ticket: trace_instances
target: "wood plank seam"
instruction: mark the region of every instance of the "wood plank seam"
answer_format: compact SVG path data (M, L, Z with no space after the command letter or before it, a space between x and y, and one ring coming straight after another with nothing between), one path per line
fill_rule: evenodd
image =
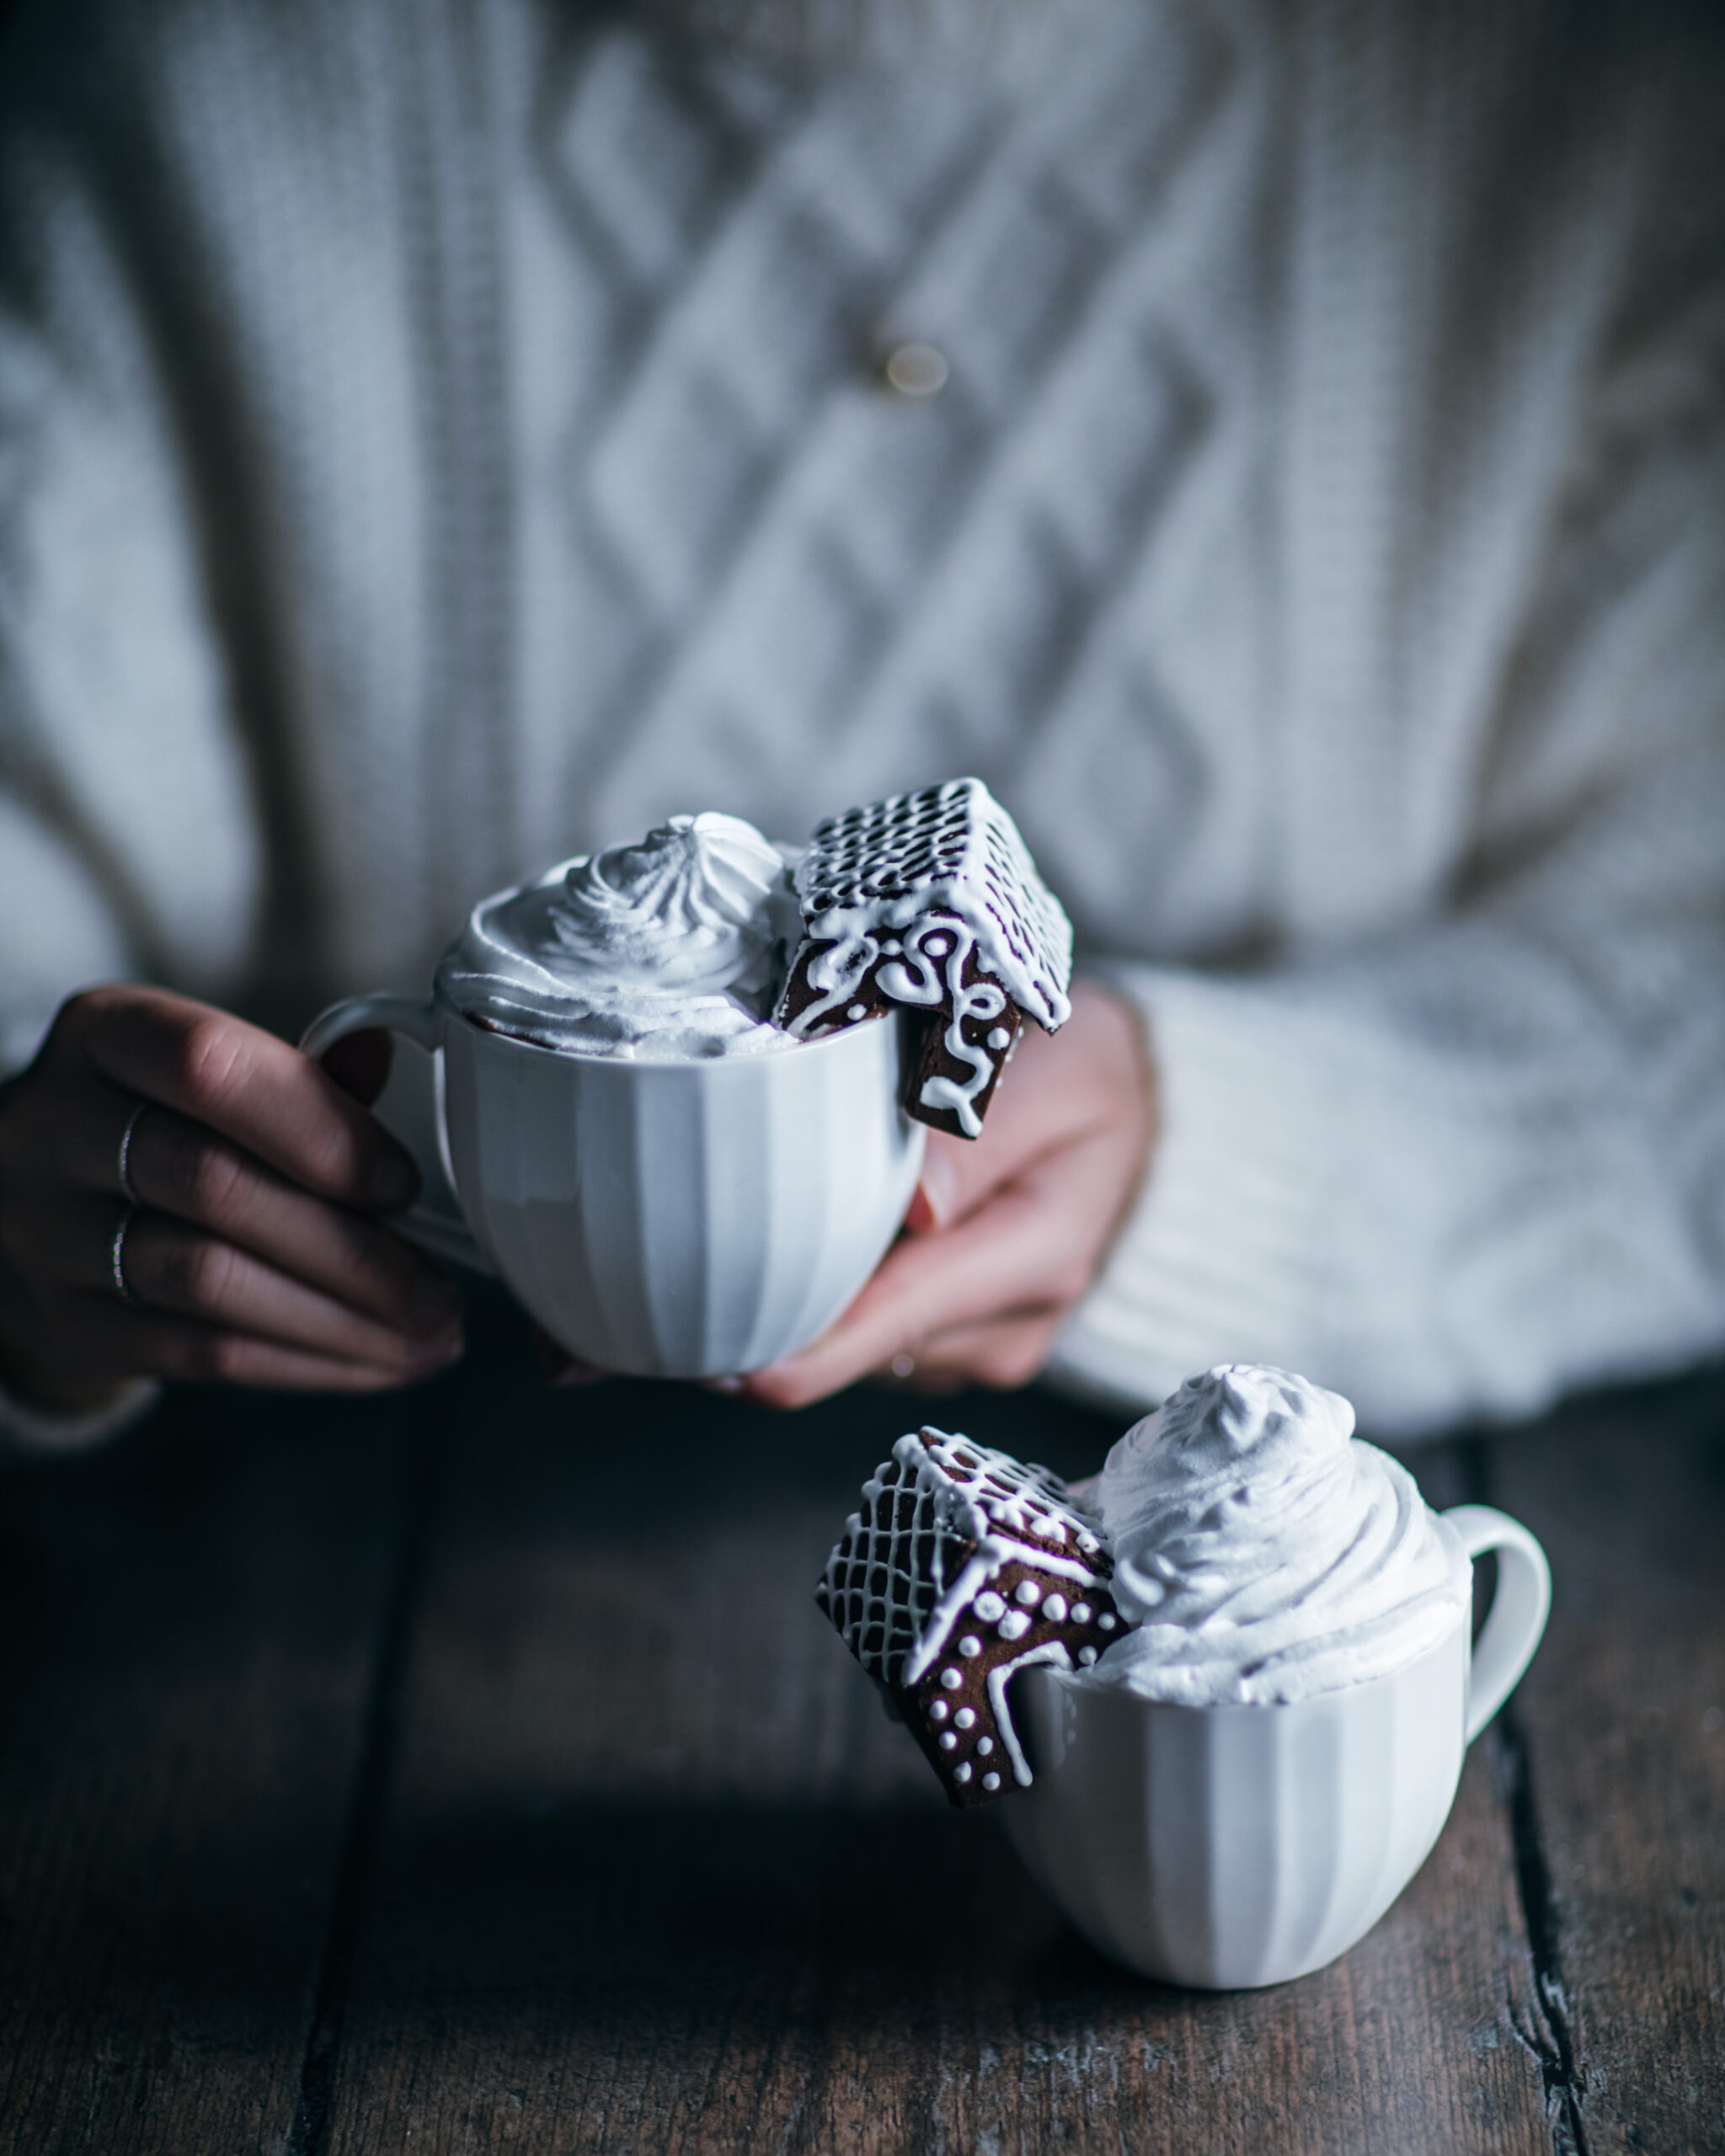
M295 2113L286 2145L286 2156L328 2156L333 2126L334 2084L349 1988L373 1878L387 1798L399 1746L402 1701L414 1632L423 1599L426 1556L446 1461L447 1412L441 1389L430 1400L425 1424L413 1439L403 1487L402 1515L377 1629L371 1679L363 1709L355 1764L326 1932L312 1992Z
M1534 1981L1527 2014L1509 2013L1511 2031L1539 2065L1555 2156L1589 2156L1583 2115L1589 2075L1576 2039L1562 1971L1560 1932L1535 1795L1529 1748L1512 1700L1501 1710L1492 1726L1495 1788L1506 1809L1514 1862L1516 1892L1527 1939ZM1471 1502L1493 1502L1487 1444L1482 1438L1463 1440L1461 1449Z
M1511 1703L1500 1711L1493 1727L1497 1785L1508 1804L1518 1892L1535 1979L1526 2025L1512 2012L1511 2028L1540 2066L1556 2156L1589 2156L1582 2114L1587 2087L1587 2071L1578 2053L1561 1967L1557 1924L1535 1799L1527 1742Z

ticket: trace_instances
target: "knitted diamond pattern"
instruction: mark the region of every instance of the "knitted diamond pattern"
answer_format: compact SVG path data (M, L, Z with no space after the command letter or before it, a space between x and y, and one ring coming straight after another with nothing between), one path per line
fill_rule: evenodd
M1095 10L1092 49L1028 98L931 68L861 76L807 94L738 61L692 67L622 29L602 35L579 56L554 135L547 184L578 271L580 325L566 377L539 405L536 425L562 497L558 536L567 645L558 692L569 745L568 785L525 804L524 859L567 843L571 793L593 834L615 835L688 805L736 805L793 838L844 801L975 767L1023 814L1014 770L1035 770L1051 828L1081 776L1058 770L1080 712L1107 711L1131 792L1175 821L1197 770L1154 654L1155 611L1140 604L1164 512L1210 436L1218 399L1180 318L1181 178L1195 162L1223 154L1230 56L1205 17L1178 8ZM945 393L916 407L884 391L873 370L884 345L908 334L937 343L952 366Z

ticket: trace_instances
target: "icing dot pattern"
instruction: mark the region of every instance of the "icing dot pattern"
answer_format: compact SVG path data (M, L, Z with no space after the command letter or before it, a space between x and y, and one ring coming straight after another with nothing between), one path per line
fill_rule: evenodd
M870 1480L816 1590L816 1598L865 1668L886 1685L957 1805L977 1804L1031 1776L1012 1721L1007 1684L1015 1669L1039 1661L1071 1670L1097 1652L1082 1636L1108 1601L1112 1561L1096 1523L1076 1509L1058 1477L964 1438L928 1427L901 1438ZM976 1769L992 1758L995 1787Z
M1043 1546L1075 1561L1086 1573L1106 1556L1098 1529L1071 1507L1064 1486L1049 1470L927 1426L896 1441L892 1455L863 1486L862 1508L852 1518L816 1590L816 1599L869 1673L894 1684L971 1555L985 1543L1021 1545L1027 1555ZM1027 1580L1015 1592L1017 1600L1035 1603L1042 1590Z

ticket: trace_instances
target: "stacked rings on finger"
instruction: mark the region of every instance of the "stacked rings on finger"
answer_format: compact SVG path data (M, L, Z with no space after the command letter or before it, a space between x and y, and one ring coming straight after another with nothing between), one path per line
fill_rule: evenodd
M126 1205L118 1219L110 1244L109 1260L112 1284L119 1299L129 1307L143 1307L143 1300L129 1284L125 1273L125 1247L127 1234L140 1209L134 1202Z
M124 1127L119 1143L117 1168L120 1187L131 1208L136 1209L142 1206L142 1201L131 1179L129 1164L130 1153L136 1127L149 1102L141 1098L131 1111Z

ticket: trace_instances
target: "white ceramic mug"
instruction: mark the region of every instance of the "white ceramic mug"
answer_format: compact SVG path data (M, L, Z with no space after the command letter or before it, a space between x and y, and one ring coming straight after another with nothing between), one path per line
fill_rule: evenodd
M498 1273L545 1330L573 1354L604 1369L639 1375L708 1377L759 1369L809 1343L845 1309L879 1262L903 1218L920 1174L926 1131L900 1109L901 1030L890 1018L851 1027L778 1053L679 1060L628 1059L554 1051L475 1024L446 1002L371 994L340 1003L316 1019L301 1044L315 1059L355 1030L387 1027L436 1055L436 1162L415 1146L430 1198L398 1225L435 1254ZM436 1202L446 1175L461 1212Z
M1012 1705L1035 1779L1000 1807L1009 1835L1033 1876L1094 1947L1140 1974L1181 1984L1225 1989L1270 1984L1315 1971L1350 1948L1382 1915L1418 1870L1448 1817L1466 1746L1502 1705L1536 1648L1550 1606L1550 1571L1537 1540L1515 1520L1490 1508L1466 1505L1444 1513L1471 1558L1494 1550L1500 1566L1491 1614L1470 1653L1468 1612L1436 1646L1391 1674L1286 1705L1194 1706L1156 1702L1039 1667L1014 1679Z

